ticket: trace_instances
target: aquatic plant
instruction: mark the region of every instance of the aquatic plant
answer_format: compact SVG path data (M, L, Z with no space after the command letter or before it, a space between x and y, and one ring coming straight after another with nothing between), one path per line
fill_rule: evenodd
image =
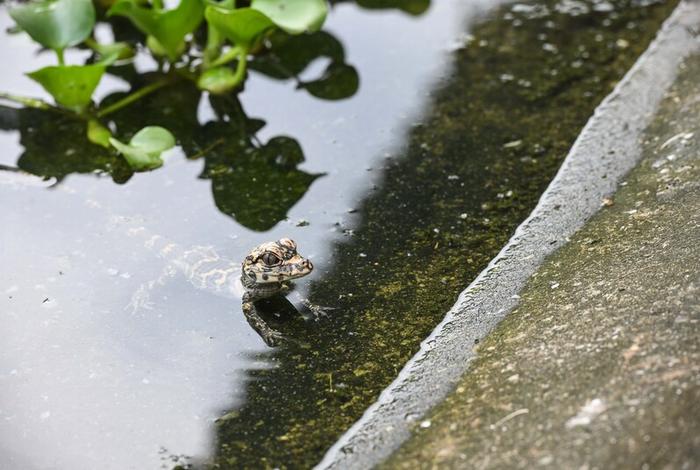
M9 11L17 26L40 45L55 52L58 64L27 73L28 77L37 82L53 97L54 103L0 92L0 99L16 102L24 106L74 116L85 122L86 136L90 142L121 154L133 171L151 170L164 164L160 154L176 145L174 134L162 127L147 126L135 133L128 144L122 143L106 123L106 117L160 89L181 81L191 82L201 91L214 95L232 94L241 90L251 57L262 57L255 69L276 78L295 78L299 87L323 99L343 99L355 93L359 82L355 68L345 63L343 49L331 35L319 31L328 13L327 0L251 0L248 6L238 6L234 0L181 0L175 8L167 8L162 0L122 0L98 2L97 10L92 0L35 0L12 7ZM120 67L132 60L139 49L155 58L159 66L158 72L117 101L95 104L93 94L106 72L119 75ZM99 43L93 36L99 13L104 13L107 19L126 18L141 35L134 40ZM330 64L319 79L307 82L298 79L298 74L316 58L322 56L330 58ZM306 46L306 53L280 60L263 57L272 48L284 49L295 43L295 35L299 38L298 45ZM64 50L75 47L92 50L92 55L82 64L66 64ZM106 3L106 11L99 10Z

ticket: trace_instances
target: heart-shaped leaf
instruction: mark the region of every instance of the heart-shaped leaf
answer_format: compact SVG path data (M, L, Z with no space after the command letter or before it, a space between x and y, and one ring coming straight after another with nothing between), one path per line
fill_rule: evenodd
M319 30L324 22L328 12L328 8L326 0L252 0L250 7L263 13L277 25L278 27L291 34L300 34L304 32L314 32Z
M108 16L117 15L129 18L139 30L148 35L153 36L166 52L168 57L172 61L176 60L182 52L185 36L197 29L203 18L204 5L201 0L181 0L177 8L170 10L163 10L143 7L139 0L118 0L108 12Z
M235 45L248 50L262 34L274 27L274 23L265 15L259 11L251 8L242 8L233 10L210 6L205 9L205 17L210 26L215 28L225 37Z
M300 87L306 89L309 93L318 98L329 100L338 100L347 98L355 94L359 87L359 76L356 70L353 66L342 63L331 63L326 69L323 75L318 79L313 81L301 83Z
M31 78L40 84L49 93L53 96L56 102L68 108L78 111L90 103L92 95L106 69L107 64L102 63L79 66L49 66L27 74Z
M167 129L157 126L149 126L142 129L134 135L127 145L114 138L109 138L109 142L122 154L132 168L137 171L154 169L162 166L163 162L161 155L163 152L175 146L175 138Z
M48 48L60 51L67 47L75 45L83 41L90 35L95 23L95 10L91 0L41 0L19 5L10 9L10 15L18 25L36 41Z
M339 40L327 32L321 30L315 33L293 36L279 31L269 37L271 53L256 56L249 67L275 79L288 79L299 75L313 62L322 58L328 58L331 62L344 63L345 55L343 47Z

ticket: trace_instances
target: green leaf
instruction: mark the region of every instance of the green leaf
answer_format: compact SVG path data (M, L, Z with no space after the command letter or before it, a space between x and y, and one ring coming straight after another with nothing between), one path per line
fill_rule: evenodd
M205 0L205 4L228 9L234 9L235 7L235 0Z
M139 30L148 35L153 36L166 52L168 57L172 61L176 60L183 51L184 40L186 35L196 30L203 18L203 4L201 0L181 0L179 5L173 10L163 10L146 8L137 0L118 0L108 12L108 16L117 15L129 18Z
M313 62L322 58L328 58L332 62L343 63L345 59L343 46L338 39L325 31L319 31L315 33L293 36L278 30L277 32L268 38L270 45L270 53L256 56L251 63L250 68L276 79L288 79L299 75Z
M233 89L240 83L241 79L230 67L225 66L221 66L206 70L197 81L197 85L200 89L208 91L215 94L223 94Z
M368 9L398 9L415 16L418 16L424 13L430 6L430 0L357 0L357 3L360 7Z
M95 10L91 0L45 0L31 2L14 7L10 9L10 15L18 25L36 41L49 49L60 50L80 43L90 35L95 23Z
M53 96L57 103L74 110L80 110L90 103L92 95L106 69L107 64L103 63L79 66L49 66L27 74L31 78L40 84L48 92Z
M318 98L329 100L338 100L347 98L355 94L359 86L359 76L356 70L353 66L342 63L331 63L325 71L322 77L316 80L302 83L300 87L306 89L309 93Z
M260 12L251 8L243 8L232 10L209 6L205 11L205 17L210 26L215 28L230 41L236 45L245 49L249 49L262 34L274 27L274 23L266 16Z
M163 162L161 155L163 152L175 146L175 138L168 130L158 126L149 126L142 129L134 135L127 145L114 138L109 138L109 142L122 154L133 169L138 171L143 170L150 170L162 166Z
M17 166L26 172L45 178L55 178L59 181L72 174L109 173L116 182L125 182L132 172L124 159L98 145L94 145L85 138L85 122L67 114L56 114L30 108L13 109L0 107L2 114L13 112L12 122L18 132L23 151L17 162Z
M290 34L300 34L306 32L314 32L319 30L324 22L328 12L328 8L326 0L252 0L250 7L263 13L275 23L279 27Z
M115 56L116 60L122 60L132 58L135 54L134 50L127 42L118 42L107 44L102 44L92 40L85 41L89 47L95 51L103 57L108 57Z
M87 128L87 136L89 141L98 145L100 145L106 148L110 148L110 144L109 140L111 136L111 132L98 121L96 119L92 119L88 121Z

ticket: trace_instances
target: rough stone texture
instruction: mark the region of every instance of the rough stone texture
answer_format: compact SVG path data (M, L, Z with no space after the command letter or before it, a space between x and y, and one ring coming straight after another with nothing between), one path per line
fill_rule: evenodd
M693 0L682 3L661 30L658 37L612 93L599 107L580 135L558 174L531 215L521 226L508 244L489 266L462 294L445 319L423 343L421 349L401 372L395 382L383 392L380 398L350 430L327 453L319 468L366 468L383 460L407 439L425 414L452 390L476 356L472 346L486 336L518 303L518 293L548 255L557 249L597 211L604 196L614 191L620 178L632 169L641 157L640 138L665 92L673 82L680 62L700 46L696 29L700 21L700 2ZM583 343L575 346L584 350L589 346ZM504 408L504 416L511 412ZM608 368L615 364L605 363Z
M477 347L479 355L449 398L416 426L414 436L384 466L388 468L530 468L539 466L554 468L659 468L688 469L700 467L700 121L700 53L682 63L680 75L667 94L643 137L643 161L630 173L613 199L604 200L604 209L538 270L522 293L518 307Z

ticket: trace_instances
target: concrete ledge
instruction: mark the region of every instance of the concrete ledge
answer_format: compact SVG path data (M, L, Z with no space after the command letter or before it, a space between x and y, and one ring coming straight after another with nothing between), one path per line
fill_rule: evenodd
M700 262L700 91L700 53L686 58L642 138L643 158L615 192L614 197L555 253L548 257L522 290L517 307L477 346L478 355L452 392L415 427L409 440L379 466L388 469L451 468L698 468L700 453Z
M666 22L655 40L609 96L600 105L579 136L557 175L543 195L538 205L501 252L463 293L442 322L422 344L420 350L403 369L396 380L382 393L379 399L351 429L331 448L317 468L367 468L381 462L409 437L411 425L447 395L475 357L472 347L516 306L519 292L548 255L564 244L599 208L604 197L614 192L620 179L632 169L641 157L640 139L660 101L676 76L678 66L685 57L700 50L700 44L694 31L700 23L700 2L693 0L681 3Z

